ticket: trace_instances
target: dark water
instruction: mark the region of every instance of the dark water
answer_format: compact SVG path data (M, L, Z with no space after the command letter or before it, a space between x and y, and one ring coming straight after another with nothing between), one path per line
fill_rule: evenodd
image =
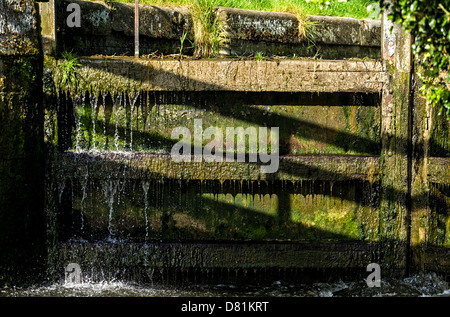
M53 283L22 287L5 288L0 290L0 297L270 297L406 297L450 297L450 284L434 274L422 274L400 279L381 279L381 287L368 287L365 280L349 282L339 280L331 283L292 284L276 280L273 284L238 286L231 284L203 285L194 285L179 287L163 285L140 285L129 282L118 281L104 282L85 282L80 284L68 283Z

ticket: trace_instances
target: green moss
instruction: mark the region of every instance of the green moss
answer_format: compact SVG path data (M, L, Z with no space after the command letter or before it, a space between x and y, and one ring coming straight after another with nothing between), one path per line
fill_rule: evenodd
M31 60L28 58L19 57L21 58L16 58L11 66L9 77L13 80L13 84L12 89L15 90L17 89L22 90L27 90L34 85L36 79L35 66L35 61Z
M92 95L97 96L108 93L115 95L124 94L140 91L147 91L148 88L144 84L137 80L120 76L112 75L107 69L86 67L78 65L78 60L73 60L69 70L69 73L76 73L77 77L67 81L68 71L68 61L64 59L48 59L45 64L45 66L52 74L57 93L62 92L68 93L72 96L81 96L87 92Z
M432 123L430 139L430 156L443 157L450 157L450 120L445 120L443 115L439 115L438 112L439 112L437 108L433 108L432 113Z
M38 57L34 56L17 56L13 57L8 57L2 58L2 75L9 79L4 82L4 90L12 92L14 91L19 92L24 92L34 90L38 80L39 80L36 74L36 70L38 70L40 61Z
M343 240L364 240L365 236L361 229L361 220L357 218L358 207L355 208L354 203L331 197L327 197L319 195L306 197L296 196L293 201L292 220L297 223L302 223L304 226L304 231L307 237L314 240L332 238L338 235Z
M370 232L374 223L366 223L364 217L372 216L369 211L357 208L354 203L335 198L318 195L314 198L297 195L290 195L290 206L280 201L278 195L214 194L200 193L195 184L191 184L187 192L177 192L177 186L154 182L148 182L148 205L144 203L141 183L110 181L104 181L97 183L89 181L87 189L83 189L83 179L80 183L74 182L73 211L84 216L84 232L81 236L87 240L106 238L112 230L117 238L126 237L139 242L148 234L148 239L177 240L206 240L269 241L273 240L306 241L354 241L369 240L374 236ZM121 186L121 192L110 191L117 186ZM80 220L75 221L75 217L70 224L78 223L78 230L81 225ZM85 198L83 192L88 194Z
M42 88L40 84L42 76L39 56L16 55L18 56L2 56L0 62L2 81L0 97L0 119L1 123L0 144L0 255L0 283L7 283L17 278L19 270L25 270L39 261L38 257L43 255L43 232L45 227L43 223L44 213L43 207L44 201L43 188L44 177L42 124L43 120L41 93Z
M347 154L353 154L378 155L381 150L380 141L381 143L380 116L379 109L376 107L352 106L342 106L342 111L345 118L345 128L337 132L329 146L332 150L340 149Z

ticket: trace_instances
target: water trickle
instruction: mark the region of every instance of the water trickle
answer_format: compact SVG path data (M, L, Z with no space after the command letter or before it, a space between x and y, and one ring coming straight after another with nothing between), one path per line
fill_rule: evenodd
M114 197L117 193L118 185L117 181L109 180L108 197L109 218L108 219L108 230L109 234L108 241L115 241L115 235L113 222L114 202Z
M107 95L106 93L102 93L102 101L104 112L104 119L103 134L105 138L104 150L105 149L107 149L107 146L109 142L108 137L107 130L107 126L109 122L109 119L107 113L106 99Z
M316 181L312 180L311 187L311 194L313 200L314 198L315 189L314 191L315 188L315 182Z
M149 119L151 125L156 126L154 127L158 128L157 123L157 119L155 114L159 113L158 112L158 103L157 99L156 92L153 92L153 109L154 115L151 115Z
M147 181L142 181L142 187L144 191L144 208L145 226L145 240L143 241L147 242L149 236L148 219L148 198L149 182Z
M163 283L164 284L165 277L164 274L164 268L160 267L159 269L159 273L161 278L161 280Z
M183 195L182 191L183 185L182 187L183 183L181 177L179 180L178 178L179 188L179 195L178 195L179 197L178 206L183 206Z
M58 201L60 205L62 202L62 196L64 192L66 184L65 181L62 181L58 182Z
M143 93L141 96L139 106L141 110L142 124L142 131L145 131L147 127L147 119L150 111L149 98L149 91L145 91L145 99Z
M98 100L97 96L93 95L91 95L90 98L90 104L92 112L91 114L92 124L92 143L91 148L94 150L96 150L96 122L97 116Z
M159 180L160 194L160 198L161 202L160 204L161 208L164 208L165 197L164 193L165 189L164 186L165 188L165 183L163 179L161 179Z
M149 278L151 285L152 289L154 287L153 280L154 280L153 276L154 277L155 268L154 267L151 267L147 270L147 274Z
M86 210L85 207L87 195L87 187L89 176L89 172L87 164L86 166L86 170L83 181L82 182L82 191L81 208L80 206L81 214L81 224L80 231L83 236L84 229L85 213Z
M140 95L139 92L129 92L128 95L130 102L130 150L133 150L133 116L135 108L136 102Z
M76 151L80 151L80 144L82 136L80 108L84 106L85 100L85 96L84 96L80 99L78 95L75 95L72 100L73 104L73 108L75 123L76 134L75 141L75 149ZM71 97L67 96L65 102L68 103L70 98Z
M114 142L114 147L116 150L117 151L119 150L118 146L119 134L118 128L119 122L119 110L121 102L121 94L114 96L116 98L113 98L113 114L115 119L115 123Z

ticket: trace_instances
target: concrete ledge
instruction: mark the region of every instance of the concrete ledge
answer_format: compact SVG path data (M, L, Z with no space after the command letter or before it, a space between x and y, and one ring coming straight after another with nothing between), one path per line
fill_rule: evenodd
M288 13L257 11L220 7L216 11L219 18L224 25L223 27L230 39L234 39L258 41L272 41L284 43L299 43L305 41L299 33L299 22L297 18L294 14ZM381 22L374 20L364 20L349 18L321 16L306 16L306 19L313 24L311 35L311 40L318 44L349 45L374 46L379 48L381 41Z
M312 40L316 43L320 43L334 45L354 45L374 47L380 47L381 43L381 21L377 20L368 20L339 17L317 16L309 16L309 20L316 25Z
M139 5L139 11L140 15L139 19L140 24L139 31L140 35L155 38L161 38L179 40L184 32L189 32L189 38L193 39L193 23L191 15L187 7L161 7L150 5ZM134 21L134 4L124 3L111 3L112 12L111 31L122 32L128 36L134 36L134 26L132 22Z
M373 182L378 179L379 169L379 157L324 155L286 156L280 157L280 164L278 173L268 174L261 173L260 165L253 163L227 162L215 162L207 163L185 162L179 163L173 162L169 154L155 154L139 152L70 152L60 155L60 171L66 177L84 178L86 173L86 167L89 171L89 176L98 179L167 179L190 180L263 180L271 181L280 180L298 181L303 180L323 180L332 181L355 180L366 180Z
M381 25L380 21L336 17L316 16L307 16L306 18L312 26L308 28L309 38L305 38L299 34L299 21L295 14L274 12L256 11L219 7L216 12L223 27L225 36L229 41L228 46L222 48L221 54L230 55L243 55L247 49L247 55L253 51L277 55L289 55L296 54L297 56L316 55L316 53L324 58L335 58L352 56L378 58L379 54L381 38Z
M224 32L226 32L226 37L232 39L259 41L274 41L284 43L299 43L303 40L299 33L299 22L296 16L292 14L261 11L255 11L222 7L216 8L216 15L223 25Z
M134 4L128 3L114 3L108 4L102 1L98 1L64 0L57 2L57 25L63 33L69 32L73 34L86 35L92 36L94 42L96 36L103 36L110 35L114 32L121 32L132 39L134 36ZM160 7L149 5L139 5L140 17L140 34L146 36L154 38L179 39L185 30L190 30L193 24L187 7ZM79 4L82 12L80 26L71 28L66 25L66 18L70 13L66 12L66 8L69 3L74 3Z
M55 20L56 36L52 34L52 29L47 27L51 14L52 1L48 4L40 4L40 10L42 15L43 35L44 40L53 36L55 43L52 44L58 52L74 50L80 55L102 54L111 55L134 55L134 4L120 3L106 3L102 1L83 1L77 0L71 1L63 0L56 2L56 15ZM188 32L188 38L193 40L193 23L187 7L160 7L149 5L140 5L140 42L141 54L148 54L154 52L169 54L179 52L180 38L184 32ZM70 12L66 12L68 3L75 3L80 5L81 15L80 27L71 27L67 26L66 20ZM46 43L46 51L51 52L50 43Z

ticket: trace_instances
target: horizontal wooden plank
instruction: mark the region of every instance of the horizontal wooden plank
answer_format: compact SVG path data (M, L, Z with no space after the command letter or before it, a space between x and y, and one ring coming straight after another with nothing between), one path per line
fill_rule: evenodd
M119 178L130 179L165 179L198 180L265 180L269 181L282 180L298 181L303 180L327 180L331 181L352 180L367 180L372 182L377 180L380 168L379 158L374 156L307 155L295 156L280 156L279 161L279 170L275 173L262 173L260 163L236 162L192 162L174 162L169 154L156 154L141 152L68 152L59 156L59 169L65 177L71 177L84 178L88 172L90 177L103 179L108 178L115 179Z
M79 263L89 263L99 269L108 264L97 259L126 259L126 265L144 268L142 264L147 254L152 256L145 259L149 267L158 268L228 268L252 268L256 269L279 268L302 268L321 269L344 268L366 268L367 264L379 261L379 245L375 244L307 244L285 243L172 243L159 242L155 244L122 243L118 244L110 243L95 244L83 243L70 243L60 244L59 249L61 255L60 259L65 264L75 260ZM111 264L112 268L118 268ZM146 252L142 252L145 247Z
M232 60L228 59L218 60L142 60L120 57L122 58L81 58L79 62L83 65L79 71L82 81L79 86L84 89L114 92L120 88L132 90L151 91L229 91L252 92L358 92L375 93L381 91L385 77L381 63L374 61L346 60L273 60L267 61L245 60Z
M438 272L442 274L450 275L450 246L426 246L424 249L424 267L426 271L431 271Z

